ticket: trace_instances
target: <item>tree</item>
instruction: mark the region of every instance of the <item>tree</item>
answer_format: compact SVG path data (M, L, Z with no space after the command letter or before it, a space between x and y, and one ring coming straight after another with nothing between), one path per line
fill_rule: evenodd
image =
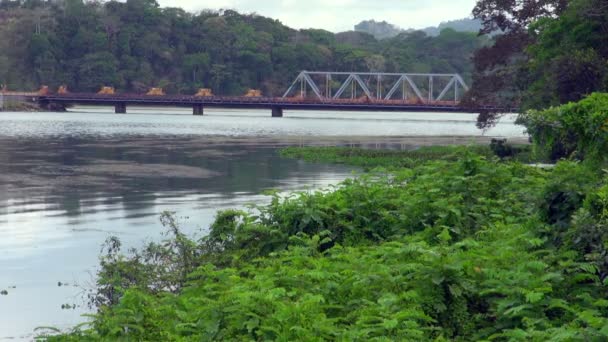
M531 60L529 67L530 73L535 76L534 81L528 90L524 105L531 108L540 108L549 104L554 105L578 100L594 91L604 91L608 89L605 83L608 65L608 26L606 22L608 15L608 6L604 0L577 0L572 2L569 8L557 18L541 20L532 26L533 31L536 36L536 41L528 50Z
M513 33L497 36L491 46L483 47L477 51L473 57L474 70L472 80L472 88L464 100L466 104L471 106L482 105L494 105L515 106L522 102L522 92L524 87L520 83L523 79L525 64L528 59L525 50L531 41L530 36L525 32ZM492 120L482 121L480 125L493 124ZM489 117L484 119L497 119Z
M8 78L10 67L10 62L7 56L0 56L0 84L4 85L8 83Z
M13 88L32 88L43 82L54 85L67 84L72 91L92 91L105 82L127 92L142 92L162 81L169 86L168 92L188 92L202 85L212 86L216 94L237 95L247 88L259 88L269 95L281 95L300 70L385 71L406 72L445 71L461 73L468 80L472 66L468 58L483 39L449 30L436 37L429 37L423 32L405 33L393 39L379 41L369 34L354 32L335 34L322 30L294 30L275 20L254 14L242 14L235 11L214 11L208 10L193 14L177 8L160 8L156 0L99 1L67 0L63 2L31 0L26 7L24 1L0 5L0 58L7 59L5 77Z
M493 46L478 50L474 58L474 72L472 89L465 102L471 106L487 104L509 107L521 105L523 95L521 93L531 84L524 71L528 62L528 56L526 49L535 41L533 36L527 31L531 24L543 18L552 18L560 15L567 7L569 0L479 0L473 10L474 18L482 20L481 34L489 34L496 31L502 31L503 35L496 39ZM477 123L482 127L490 125L497 120L499 113L481 116Z
M474 17L482 21L482 28L481 33L488 34L499 30L503 32L521 31L526 29L530 24L543 17L551 17L561 14L566 8L569 0L479 0L474 8L472 12Z
M183 64L185 73L189 76L191 76L192 84L196 84L202 79L203 75L207 70L209 66L210 60L208 53L197 53L193 54L185 55Z
M368 70L372 72L381 72L385 70L386 60L382 55L375 54L365 57L364 59L367 69Z
M34 61L34 67L36 82L41 85L45 85L54 86L58 85L57 80L56 74L57 66L57 61L53 54L49 51L45 51L44 53L36 57Z
M552 71L552 77L556 95L560 104L579 100L595 91L605 89L605 82L607 74L608 65L605 59L601 58L594 49L587 49L585 50L578 50L569 55L564 55L557 57L554 61Z
M108 52L88 54L84 56L79 64L80 65L79 69L78 88L86 91L96 91L102 86L113 86L117 80L117 66L118 64L114 56Z
M220 92L222 91L227 79L229 78L230 74L227 70L227 66L222 64L213 64L210 71L212 84L215 91Z

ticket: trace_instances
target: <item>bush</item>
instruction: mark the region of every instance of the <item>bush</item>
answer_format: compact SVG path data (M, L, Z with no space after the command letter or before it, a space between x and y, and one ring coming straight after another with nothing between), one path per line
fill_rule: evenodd
M599 175L580 163L561 162L551 171L485 157L466 150L455 153L455 161L431 161L410 169L373 173L345 182L329 191L304 192L285 197L274 195L271 202L250 212L230 210L218 213L209 235L195 242L181 234L171 214L162 217L171 235L167 240L126 256L117 252L119 245L112 239L107 254L103 256L97 295L101 305L90 326L49 340L160 340L177 341L220 340L434 340L438 341L503 340L535 341L556 340L608 340L608 302L605 298L608 253L604 243L608 237L608 188Z
M539 151L554 161L563 158L583 159L604 164L607 160L608 142L608 93L595 93L580 101L540 111L533 110L521 115L518 119L518 123L525 125Z

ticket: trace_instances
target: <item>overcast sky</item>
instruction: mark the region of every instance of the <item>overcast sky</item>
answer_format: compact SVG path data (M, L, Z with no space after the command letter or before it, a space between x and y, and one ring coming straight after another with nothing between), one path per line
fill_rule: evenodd
M403 28L421 28L438 25L442 21L465 18L469 16L476 0L271 0L158 0L162 7L180 7L190 11L196 11L204 9L234 9L240 12L250 13L255 12L261 15L278 19L285 25L295 28L321 28L335 32L352 30L354 25L363 20L374 19L378 21L385 20Z

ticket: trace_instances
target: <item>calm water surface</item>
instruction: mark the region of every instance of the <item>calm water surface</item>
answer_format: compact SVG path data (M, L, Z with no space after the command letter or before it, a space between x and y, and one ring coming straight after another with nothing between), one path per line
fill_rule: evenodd
M82 107L71 113L0 113L0 256L0 290L7 289L8 295L0 297L0 339L31 340L34 328L40 326L68 327L83 321L82 314L88 311L82 293L93 281L101 245L108 236L118 235L126 247L141 246L147 241L159 239L163 230L158 221L159 214L166 210L178 212L186 232L203 235L218 209L244 207L252 203L264 203L269 198L259 194L268 188L285 191L321 188L336 183L351 175L352 167L314 164L278 158L276 147L292 144L334 144L385 143L387 138L405 136L479 136L483 134L495 136L523 137L522 128L513 125L511 116L486 133L476 130L474 114L400 114L313 112L287 112L284 118L270 118L267 112L208 111L204 117L194 117L185 110L157 110L130 108L131 115L115 115L108 110ZM62 310L62 304L76 305L76 309ZM391 147L405 146L394 143L397 139L391 139Z
M271 118L268 111L206 110L206 116L200 117L191 115L191 109L164 109L128 108L129 115L112 115L113 108L79 107L78 112L66 113L21 113L17 114L3 113L0 129L0 135L36 137L45 136L118 135L148 135L152 134L191 135L248 136L396 136L437 135L477 136L485 133L475 128L476 114L405 113L295 111L286 111L284 118ZM484 134L495 136L521 136L523 128L512 124L515 116L506 116L496 127ZM174 118L180 114L179 120Z

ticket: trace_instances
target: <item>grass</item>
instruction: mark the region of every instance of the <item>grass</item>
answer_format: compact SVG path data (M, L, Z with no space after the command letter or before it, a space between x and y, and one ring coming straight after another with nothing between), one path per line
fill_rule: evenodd
M422 147L411 150L380 150L344 147L288 147L280 150L280 155L287 158L299 159L311 162L336 163L358 166L368 170L378 167L382 167L391 170L416 167L422 163L433 160L450 161L457 161L463 152L467 151L488 158L501 156L503 160L516 160L524 163L539 162L533 156L531 146L525 145L502 145L500 152L496 147L485 145L472 145L468 146L434 146Z

